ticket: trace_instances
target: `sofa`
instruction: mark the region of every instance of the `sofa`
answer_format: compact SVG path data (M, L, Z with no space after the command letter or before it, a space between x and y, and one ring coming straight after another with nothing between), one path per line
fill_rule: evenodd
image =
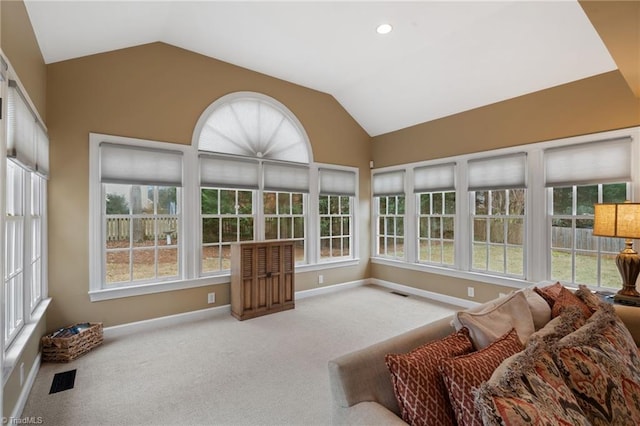
M640 382L640 360L637 349L640 345L640 308L614 305L605 302L583 286L576 290L563 287L559 282L553 285L533 287L516 291L509 295L455 314L329 361L328 366L332 400L332 424L393 425L407 424L407 402L397 399L398 386L403 377L391 373L393 357L408 356L434 344L450 338L463 332L473 340L473 351L483 351L505 337L505 328L516 336L522 346L505 360L498 360L499 365L491 374L491 378L472 390L476 420L461 420L466 424L526 424L500 419L500 413L506 418L523 412L520 406L514 408L514 399L519 404L524 400L538 412L564 411L567 416L567 408L578 404L539 408L536 403L548 404L550 399L564 403L568 400L574 401L575 392L589 401L589 397L571 388L573 384L568 376L552 390L548 384L541 384L545 388L530 395L531 388L540 378L522 373L522 369L535 363L533 370L562 377L555 369L559 368L551 360L561 361L563 353L575 347L583 348L585 339L594 339L593 335L610 336L592 323L605 317L611 325L615 320L624 330L617 330L633 347L635 354L624 353L627 369L624 374L635 374L635 386ZM570 424L581 424L583 418L592 407L582 407L571 413ZM481 325L474 330L474 321L487 313L492 315L501 310L488 327ZM614 357L627 350L606 351L609 343L595 342L598 354L603 351ZM542 290L552 293L559 289L572 300L561 303ZM591 419L583 424L613 424L593 420L593 416L601 416L597 406ZM433 419L422 424L457 424L455 419L449 423ZM571 347L567 348L571 339L580 330L584 337L574 339ZM531 322L524 325L517 323L519 318L531 318ZM628 421L631 415L626 412L614 414ZM509 309L503 309L516 299L519 303ZM580 307L570 306L576 299L580 299ZM452 357L466 362L467 355ZM440 374L444 374L442 362L438 365ZM461 407L453 407L455 417ZM548 355L552 346L556 353ZM562 341L565 347L556 348ZM475 368L472 364L464 368ZM422 386L433 386L422 382ZM413 420L408 423L420 424Z

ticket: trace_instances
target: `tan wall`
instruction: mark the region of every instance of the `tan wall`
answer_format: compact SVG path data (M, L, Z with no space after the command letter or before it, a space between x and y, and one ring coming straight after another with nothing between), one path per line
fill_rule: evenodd
M218 306L229 302L228 284L91 303L87 293L89 288L88 253L88 135L93 132L186 144L190 144L195 124L205 108L221 96L236 91L256 91L271 96L286 105L298 118L308 133L315 161L360 167L361 176L360 243L363 258L359 266L326 271L324 285L363 279L369 276L368 261L369 233L369 176L370 138L331 96L161 43L146 45L47 65L51 176L49 187L49 292L54 299L47 318L50 330L77 321L101 321L108 326L211 307L206 302L206 293L215 291ZM296 290L304 290L317 287L317 272L297 274Z
M46 319L44 316L36 326L32 336L35 336L27 342L24 349L4 387L3 402L3 416L8 417L12 414L17 404L33 365L40 351L40 337L46 334ZM20 365L24 363L24 382L20 385Z
M2 13L0 17L0 37L2 50L12 65L29 95L41 117L46 123L46 67L24 4L22 0L15 1L2 1Z
M619 71L614 71L549 89L414 126L373 138L373 159L377 168L386 166L439 158L592 133L602 131L636 126L640 124L640 99L636 98Z

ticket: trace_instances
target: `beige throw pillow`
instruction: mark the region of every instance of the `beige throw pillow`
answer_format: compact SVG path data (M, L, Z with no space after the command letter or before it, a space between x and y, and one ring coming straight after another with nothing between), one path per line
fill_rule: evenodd
M454 324L457 329L464 327L468 327L470 336L477 350L484 348L492 343L512 329L514 327L523 346L534 331L533 318L525 295L521 292L516 292L500 300L499 298L499 303L489 306L485 309L479 312L463 311L456 313Z

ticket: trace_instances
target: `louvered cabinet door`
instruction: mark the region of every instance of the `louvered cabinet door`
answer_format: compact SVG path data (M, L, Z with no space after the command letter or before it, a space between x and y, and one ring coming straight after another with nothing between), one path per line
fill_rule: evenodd
M295 285L294 281L295 275L294 265L295 261L293 241L270 241L268 242L232 244L231 255L231 312L233 316L241 320L294 308Z

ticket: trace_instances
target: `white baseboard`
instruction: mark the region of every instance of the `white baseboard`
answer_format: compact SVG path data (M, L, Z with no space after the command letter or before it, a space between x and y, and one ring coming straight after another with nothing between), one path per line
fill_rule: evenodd
M470 308L479 305L480 303L468 300L433 292L391 282L379 279L371 278L368 282L397 291L423 297L465 308Z
M23 411L40 368L41 362L41 354L39 353L36 357L34 361L24 384L21 391L18 399L11 415L11 419L17 419L21 418ZM13 424L11 421L9 424Z
M211 318L217 315L230 313L230 305L222 305L222 306L193 311L145 320L114 326L104 328L103 333L105 338L115 338L137 332L151 330L192 321Z
M369 279L363 279L365 280L360 280L344 283L327 286L308 290L302 290L295 293L297 299L301 299L318 295L336 292L365 285L369 283Z

